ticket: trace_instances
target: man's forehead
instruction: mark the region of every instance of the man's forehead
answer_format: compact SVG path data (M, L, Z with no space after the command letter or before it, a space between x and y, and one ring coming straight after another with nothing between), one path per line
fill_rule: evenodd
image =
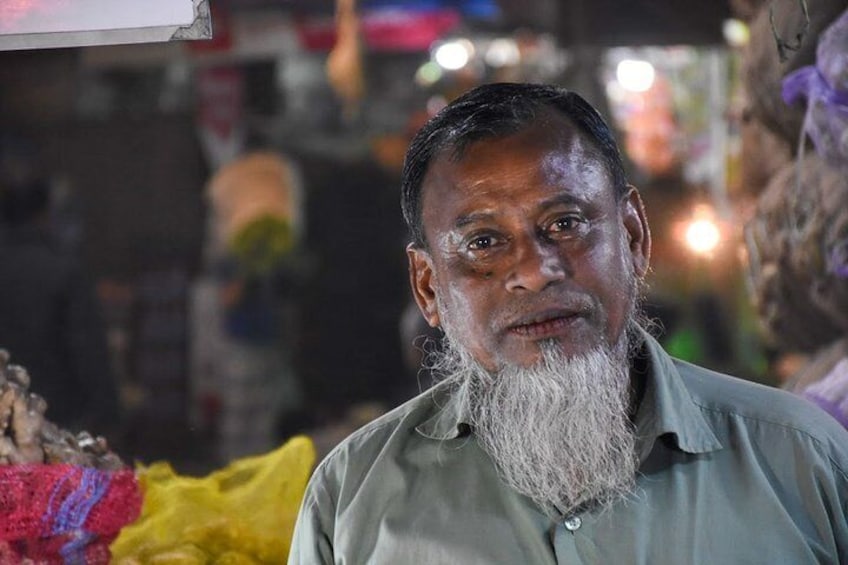
M590 174L598 169L602 169L611 183L612 181L611 175L600 152L594 143L582 134L577 133L561 140L559 145L552 148L544 157L541 163L542 172L553 182L563 183L567 181L566 176L577 173L585 175Z
M452 161L461 161L470 149L480 144L503 141L510 138L519 137L533 130L536 139L540 141L544 140L551 143L564 141L577 137L584 137L584 133L574 122L571 118L551 108L541 108L535 118L520 124L516 123L511 126L504 126L500 129L490 130L483 130L476 133L472 132L461 133L455 138L447 141L435 155L433 159L444 156L449 156Z
M601 155L592 142L566 119L561 117L555 124L547 120L538 120L517 131L475 140L460 147L448 147L437 153L431 161L422 183L422 197L426 202L433 187L450 188L449 193L461 192L467 195L484 196L488 190L501 185L526 180L552 186L568 187L579 176L596 177L599 170L603 172L607 181L611 179Z

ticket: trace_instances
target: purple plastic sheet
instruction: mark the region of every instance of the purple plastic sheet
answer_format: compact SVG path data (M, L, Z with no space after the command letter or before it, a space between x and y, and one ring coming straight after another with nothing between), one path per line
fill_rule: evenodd
M838 277L848 279L848 238L836 242L831 251L829 259L829 269Z

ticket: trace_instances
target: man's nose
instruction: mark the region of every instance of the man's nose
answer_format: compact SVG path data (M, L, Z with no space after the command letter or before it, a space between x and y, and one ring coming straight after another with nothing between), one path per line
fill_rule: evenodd
M540 292L550 285L564 280L566 276L566 266L557 246L552 243L537 238L529 239L517 245L515 249L516 255L512 270L507 278L507 290L514 292Z

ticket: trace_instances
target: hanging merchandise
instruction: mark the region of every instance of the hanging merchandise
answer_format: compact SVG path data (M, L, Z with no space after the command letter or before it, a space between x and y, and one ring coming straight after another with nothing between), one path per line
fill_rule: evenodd
M464 12L450 2L363 2L359 14L359 27L362 45L371 51L402 52L426 51L432 43L461 24ZM321 17L300 17L297 21L297 33L302 46L310 51L323 51L332 49L342 37L337 34L348 33L338 26L336 21L331 21ZM483 13L483 8L478 8L473 14Z
M786 76L783 81L783 97L788 105L802 98L807 100L807 108L803 129L811 138L819 154L829 165L848 169L848 9L822 35L819 40L816 55L816 64L803 67Z
M803 105L798 103L787 105L782 96L782 80L791 72L804 66L813 64L816 57L816 40L845 9L845 0L784 0L764 2L750 24L750 40L744 52L744 61L741 75L747 92L750 113L772 131L793 145L798 143L798 135L803 125L805 109Z
M347 120L353 119L358 111L360 103L365 93L365 82L362 58L362 48L359 27L359 18L356 12L356 0L336 0L336 26L337 36L335 45L328 56L326 65L327 75L330 84L343 103L343 114Z
M209 183L208 192L212 205L214 217L213 238L217 240L218 249L225 254L233 254L242 273L249 276L266 274L273 270L293 248L300 227L301 207L300 186L292 164L281 156L269 151L246 154L229 162L218 170Z

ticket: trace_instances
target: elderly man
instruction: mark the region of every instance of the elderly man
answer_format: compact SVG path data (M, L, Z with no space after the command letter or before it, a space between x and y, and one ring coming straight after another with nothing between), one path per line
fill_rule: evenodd
M407 250L413 294L427 322L444 330L445 346L439 368L446 377L437 386L354 433L317 467L305 496L291 550L289 564L539 564L840 563L848 559L848 435L830 416L802 399L671 359L637 323L638 285L648 269L651 237L639 193L627 184L616 144L599 114L576 94L549 85L499 84L476 88L449 105L418 133L407 154L403 184L403 212L413 236Z

